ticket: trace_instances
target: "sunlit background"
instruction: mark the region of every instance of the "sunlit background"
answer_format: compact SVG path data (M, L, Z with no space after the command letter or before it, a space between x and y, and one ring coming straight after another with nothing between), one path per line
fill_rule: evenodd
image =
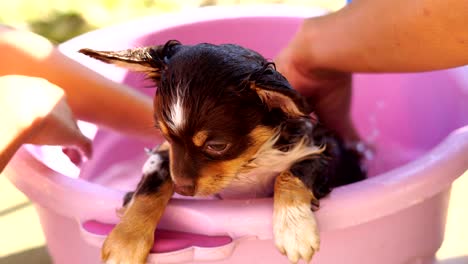
M318 6L332 11L340 8L345 4L346 0L193 0L36 0L0 0L0 23L15 27L29 30L46 37L53 42L57 44L88 31L117 23L121 23L136 18L180 11L186 9L196 8L213 5L285 4L299 6ZM33 206L27 198L20 192L4 177L0 176L0 264L51 264L45 245L45 241L37 215Z
M283 4L299 6L318 6L332 11L337 10L344 6L346 0L180 0L37 0L0 0L0 23L16 27L30 30L46 37L57 44L87 31L130 20L138 17L149 16L212 5ZM45 248L45 242L38 218L33 207L26 197L12 186L6 178L0 176L0 264L51 264ZM468 176L464 175L454 186L448 221L446 240L438 254L439 258L445 259L439 263L450 264L468 263L466 257L460 260L459 256L468 255L467 239L459 236L468 233L468 225L461 225L462 221L468 223L467 213L463 213L466 208L467 191L462 188L468 186Z
M7 24L28 29L44 36L57 43L62 42L72 37L93 29L100 28L112 24L129 20L133 18L171 12L176 12L185 9L214 5L240 5L263 4L285 4L299 6L317 6L332 10L336 10L344 5L345 0L224 0L105 0L42 0L38 1L28 0L2 0L0 3L0 23Z

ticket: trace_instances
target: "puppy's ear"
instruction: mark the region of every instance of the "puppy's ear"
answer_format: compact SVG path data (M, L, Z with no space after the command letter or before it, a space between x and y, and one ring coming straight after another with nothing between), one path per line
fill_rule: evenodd
M276 70L273 63L267 63L262 69L254 73L250 77L250 88L255 91L260 98L270 109L275 108L279 108L287 115L292 118L308 116L311 112L311 110L304 97L303 97L291 87L287 80Z
M119 51L98 51L90 49L81 49L79 52L101 61L123 67L133 71L143 72L147 74L148 76L157 80L160 78L161 72L165 67L169 60L177 51L181 44L177 40L172 40L163 45L130 49Z

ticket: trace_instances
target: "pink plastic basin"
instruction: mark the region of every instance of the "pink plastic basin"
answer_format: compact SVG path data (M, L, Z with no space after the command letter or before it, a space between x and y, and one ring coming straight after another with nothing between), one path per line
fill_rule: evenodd
M417 264L432 263L436 251L442 243L451 183L468 168L468 71L465 67L451 70L414 74L355 75L353 104L353 117L363 138L377 149L374 158L369 165L371 178L365 181L335 189L323 202L317 214L322 240L321 249L312 262L319 264ZM85 131L94 138L95 158L79 168L74 167L61 152L59 148L26 146L20 150L5 171L10 180L35 203L48 244L49 251L56 264L90 263L99 263L99 251L106 234L118 220L115 211L119 206L126 190L131 190L139 180L141 166L146 158L142 147L150 147L160 142L140 142L100 128L94 136L95 127L89 124L82 124ZM259 8L205 8L179 14L146 18L89 33L63 44L61 48L66 54L111 79L125 83L151 96L155 89L148 89L143 76L89 59L75 52L84 47L108 50L163 43L170 39L177 39L185 43L209 42L214 43L237 43L254 49L271 59L288 42L304 17L323 14L322 10L300 9L270 6ZM149 258L148 263L199 263L210 260L214 263L289 263L275 248L272 235L272 199L240 200L190 200L174 198L166 210L156 235L157 241Z

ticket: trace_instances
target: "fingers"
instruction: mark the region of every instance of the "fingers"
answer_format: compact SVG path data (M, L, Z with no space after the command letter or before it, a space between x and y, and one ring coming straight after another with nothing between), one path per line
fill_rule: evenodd
M92 158L92 141L83 134L79 128L76 122L72 112L67 103L65 98L62 98L55 106L45 117L41 119L41 123L35 130L28 143L43 145L54 145L67 147L67 149L63 152L68 155L73 162L78 165L79 164L86 159Z
M63 147L62 150L63 153L68 156L68 157L74 164L78 166L82 164L84 162L92 157L92 141L85 137L78 139L78 142L72 147Z
M327 69L313 67L313 62L314 58L301 55L304 50L299 48L293 40L289 45L282 50L275 60L277 70L286 77L292 87L308 99L309 104L314 110L317 115L320 122L324 124L329 129L337 133L346 141L359 141L359 136L352 122L350 114L352 87L351 89L352 79L350 73Z
M329 129L337 133L346 141L359 141L359 136L352 122L350 113L351 103L352 87L351 89L352 79L350 73L341 72L329 70L318 69L312 72L303 72L301 65L296 64L292 60L283 56L293 56L283 52L278 59L277 69L286 77L294 89L306 97L310 105L318 117L319 121L323 123Z
M63 153L68 156L73 163L78 166L84 162L92 157L93 148L92 147L92 141L84 135L74 121L72 119L73 123L71 125L70 129L64 129L64 133L69 133L69 136L63 138L63 145L65 146L62 150Z
M79 150L81 155L85 155L83 156L87 159L91 159L93 150L92 147L92 141L83 134L75 123L75 128L72 129L71 133L71 138L72 142L70 142L70 145L75 147Z
M79 144L78 148L81 149L87 159L88 159L92 158L92 154L93 150L92 145L92 141L89 139L85 137L84 138L83 142Z
M27 129L28 135L21 144L26 143L41 145L49 145L64 146L68 148L63 152L68 155L73 163L79 165L86 159L92 158L92 142L80 131L72 112L66 100L66 95L62 89L44 79L39 78L15 75L0 77L0 85L3 89L1 95L8 100L1 101L5 108L13 117L10 122L14 122L15 126Z

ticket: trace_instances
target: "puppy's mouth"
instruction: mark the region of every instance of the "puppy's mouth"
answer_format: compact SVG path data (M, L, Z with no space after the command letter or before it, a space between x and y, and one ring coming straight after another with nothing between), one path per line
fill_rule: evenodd
M174 191L179 194L185 196L194 196L195 194L196 189L195 186L191 185L185 185L187 186L181 185L175 185L174 187Z

